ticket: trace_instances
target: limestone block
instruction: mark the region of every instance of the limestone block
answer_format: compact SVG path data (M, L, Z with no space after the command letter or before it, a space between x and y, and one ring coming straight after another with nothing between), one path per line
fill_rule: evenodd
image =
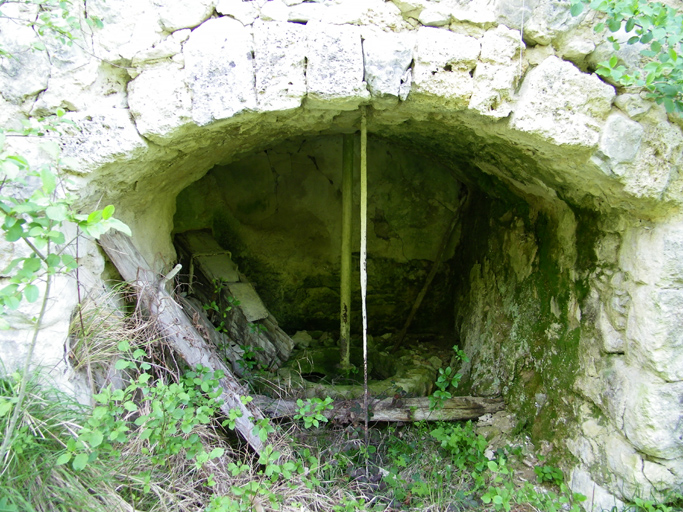
M306 92L306 27L298 24L273 22L255 22L254 27L254 37L255 43L254 60L258 109L264 111L285 110L299 107Z
M192 118L197 125L202 126L218 120L226 119L243 112L256 109L256 96L254 90L253 41L251 34L239 21L226 17L209 20L193 31L184 47L186 79L192 92Z
M152 0L152 4L156 9L159 24L165 32L174 32L180 29L196 27L212 15L215 7L216 0L193 0L191 3L184 0Z
M479 58L482 62L487 62L506 65L514 64L518 65L519 54L520 48L523 44L519 31L510 29L501 25L493 29L485 32L481 39L481 52Z
M451 16L448 12L435 8L428 7L422 10L418 17L418 21L424 26L437 27L447 26L451 20Z
M365 26L370 25L384 29L395 31L408 28L401 15L400 9L392 3L382 0L345 0L341 2L330 2L326 4L327 8L322 11L322 15L321 21L328 24L344 24Z
M51 67L47 53L43 51L33 51L31 46L39 44L40 40L34 30L12 19L2 18L0 22L0 48L11 54L11 58L7 57L0 58L0 96L10 103L19 104L29 97L34 96L47 87L51 71ZM10 5L8 6L3 5L3 12L5 16L23 19L36 14L30 10Z
M549 57L527 74L520 91L520 98L515 106L510 123L512 128L533 134L553 144L593 147L597 145L603 124L609 113L615 93L613 88L603 82L596 76L582 73L572 64L555 57Z
M519 75L518 64L513 62L505 65L482 62L478 64L474 74L474 78L472 94L469 104L469 108L477 111L483 115L496 118L503 118L508 116L512 110L512 98Z
M616 106L630 117L637 120L640 117L648 112L654 105L653 101L644 99L638 94L626 93L628 94L622 94L616 97L614 102Z
M605 310L604 306L601 306L597 324L602 336L603 345L602 348L606 353L624 353L625 345L624 336L612 326Z
M638 120L644 130L639 151L633 161L633 166L627 174L621 176L620 180L624 185L625 191L637 197L645 197L660 201L663 194L667 192L667 200L683 201L683 195L680 190L675 189L674 181L678 174L677 170L683 163L683 135L678 127L668 122L664 109L658 106L652 109L644 116ZM671 188L671 195L668 195Z
M465 108L468 104L472 93L473 81L470 73L476 65L480 52L480 42L475 38L435 28L420 28L418 32L412 93L434 96L438 96L454 107Z
M117 64L121 63L126 64L138 53L151 47L162 39L162 28L158 21L158 12L153 0L118 0L114 2L103 0L88 0L88 12L100 18L103 22L103 27L93 32L92 36L97 56Z
M496 0L482 0L475 2L459 2L458 0L450 2L450 13L453 20L472 24L487 28L493 26L496 22Z
M53 114L59 107L69 111L82 111L93 106L116 108L125 108L125 86L109 73L111 67L105 64L101 65L97 59L92 58L74 59L74 60L60 68L53 67L49 77L47 89L40 94L34 105L32 113L39 115ZM72 48L78 50L75 44Z
M666 382L644 370L636 364L613 367L617 372L622 373L621 378L622 387L618 390L624 403L623 420L623 432L636 449L649 456L667 460L683 457L683 422L680 415L681 409L680 401L683 394L683 381Z
M549 45L554 38L578 25L583 17L573 17L570 12L570 3L553 0L496 0L495 5L498 22L511 28L518 29L524 26L524 39L528 42L543 45Z
M683 290L676 288L640 287L632 292L634 301L639 306L632 309L628 318L628 325L626 334L630 352L639 363L650 368L663 378L670 381L678 381L683 380L683 332L680 328L680 313L683 309Z
M112 108L99 111L91 110L87 113L67 113L65 117L75 122L77 129L71 129L62 139L61 144L64 158L67 159L69 170L82 174L91 172L106 164L125 159L133 159L140 156L147 148L147 144L139 135L132 121L129 110Z
M75 378L66 361L65 354L65 345L68 337L71 315L78 302L75 279L71 276L58 275L54 278L46 311L36 343L31 363L31 368L42 368L51 385L77 398L83 403L88 402L89 391L80 380ZM0 331L0 375L22 369L28 354L28 350L33 334L34 323L31 319L38 316L41 301L31 304L24 302L20 309L11 313L8 319L12 326L10 330ZM44 283L37 283L42 295L44 291Z
M672 471L661 464L647 460L643 460L642 473L646 481L651 483L655 491L666 493L669 489L673 489L681 481Z
M587 26L581 26L576 29L562 35L556 39L555 44L558 48L559 55L566 59L578 64L583 62L587 55L591 54L596 49L596 44L594 40L595 34L591 27Z
M326 6L323 4L307 2L294 5L289 8L287 21L299 23L307 23L311 21L320 21L325 15Z
M131 64L136 67L172 57L182 51L182 45L189 37L192 32L188 29L178 30L151 47L144 50L136 54L133 58Z
M602 132L598 149L608 160L610 167L613 168L622 163L633 161L638 152L643 135L644 129L640 124L619 113L613 113L608 117Z
M363 78L364 71L360 29L352 26L331 26L318 23L309 24L307 57L308 63L306 74L308 97L308 104L313 108L348 110L355 110L360 103L368 99L370 95Z
M365 67L365 77L370 91L374 98L387 96L394 97L399 97L402 87L406 82L410 74L409 67L413 57L415 39L412 34L402 34L389 33L376 30L364 32L363 48Z
M192 122L192 102L191 93L183 78L182 70L173 61L146 69L128 85L128 99L131 113L140 134L160 145L165 145L169 143L175 133L183 126Z
M287 22L289 15L289 9L287 5L280 0L272 0L265 3L260 10L260 20L265 21L274 21Z
M244 25L250 25L258 18L259 12L256 2L245 2L241 0L217 0L215 8L218 13L226 16L230 16L241 22Z

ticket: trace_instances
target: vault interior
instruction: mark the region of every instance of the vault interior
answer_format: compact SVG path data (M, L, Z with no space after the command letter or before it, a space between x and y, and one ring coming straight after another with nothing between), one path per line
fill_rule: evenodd
M510 186L515 182L481 170L494 167L483 159L510 166L505 175L518 177L534 171L535 162L484 148L481 153L467 153L473 146L466 141L454 151L400 134L392 138L370 136L368 151L368 306L370 335L377 336L400 331L433 265L451 223L456 225L445 243L442 261L408 333L419 340L437 340L444 346L458 345L467 352L462 391L485 395L540 392L555 378L550 364L573 365L578 343L578 318L575 312L581 293L575 284L576 227L584 215L554 195L541 196L533 187ZM339 332L339 278L341 234L341 135L314 135L294 138L216 167L182 191L177 197L173 233L209 229L218 243L228 251L285 331L293 335L297 330ZM351 329L358 335L361 323L359 285L355 286ZM355 234L353 248L357 260L359 240ZM592 241L589 235L584 246L590 253ZM359 189L356 184L353 201L358 204Z

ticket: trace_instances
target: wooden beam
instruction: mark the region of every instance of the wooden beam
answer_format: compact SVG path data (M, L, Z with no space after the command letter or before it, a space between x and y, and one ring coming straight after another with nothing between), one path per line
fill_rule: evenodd
M254 421L264 417L260 410L252 405L243 404L241 398L248 395L247 391L236 379L212 346L201 336L181 307L166 290L164 277L155 274L135 246L131 238L117 231L111 231L101 236L99 242L123 278L135 286L140 304L155 322L159 330L170 345L192 368L200 364L212 371L221 370L225 376L219 381L223 392L221 410L226 416L235 408L242 412L242 417L236 420L236 429L259 454L264 447L264 443L254 431Z
M419 397L417 398L388 398L374 401L370 403L371 421L393 422L434 421L451 421L476 419L485 414L498 412L504 409L504 403L502 399L476 397L454 397L445 401L443 407L431 411L429 397ZM324 412L325 417L343 423L362 423L364 419L362 400L340 400L332 403L333 409ZM267 416L272 418L287 417L292 417L297 414L299 408L295 400L277 399L256 395L253 402Z

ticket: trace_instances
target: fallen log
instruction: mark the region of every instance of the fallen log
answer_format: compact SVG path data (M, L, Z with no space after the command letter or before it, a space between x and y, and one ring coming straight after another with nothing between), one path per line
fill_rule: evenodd
M447 399L441 408L430 411L430 402L429 397L408 398L387 398L370 402L370 420L386 422L441 421L450 421L476 419L486 414L500 411L504 409L504 403L502 399L464 396ZM362 400L339 400L332 403L333 409L328 410L323 413L326 418L342 423L360 423L364 421ZM299 410L296 400L278 399L257 395L252 402L267 416L272 418L291 417L295 416Z
M236 420L236 429L256 452L260 453L265 444L254 431L254 422L264 417L258 409L250 404L245 405L240 398L248 395L247 390L239 383L211 345L205 341L183 310L165 288L167 279L158 277L150 268L144 258L134 245L131 238L119 232L110 232L101 236L99 242L123 278L135 286L140 304L155 322L167 342L190 366L195 367L200 364L212 371L221 370L225 376L219 381L223 392L221 410L227 417L231 410L236 408L242 412L242 416Z

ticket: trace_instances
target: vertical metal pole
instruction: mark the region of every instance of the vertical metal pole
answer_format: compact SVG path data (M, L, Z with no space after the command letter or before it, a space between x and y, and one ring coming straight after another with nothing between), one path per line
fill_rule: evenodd
M360 259L360 281L361 287L363 338L364 385L365 446L368 447L368 429L369 413L368 408L369 404L368 387L368 358L367 335L367 306L366 302L367 296L367 129L366 108L364 105L361 109L361 130L360 153L360 224L361 228ZM368 471L367 458L366 460L366 477Z

